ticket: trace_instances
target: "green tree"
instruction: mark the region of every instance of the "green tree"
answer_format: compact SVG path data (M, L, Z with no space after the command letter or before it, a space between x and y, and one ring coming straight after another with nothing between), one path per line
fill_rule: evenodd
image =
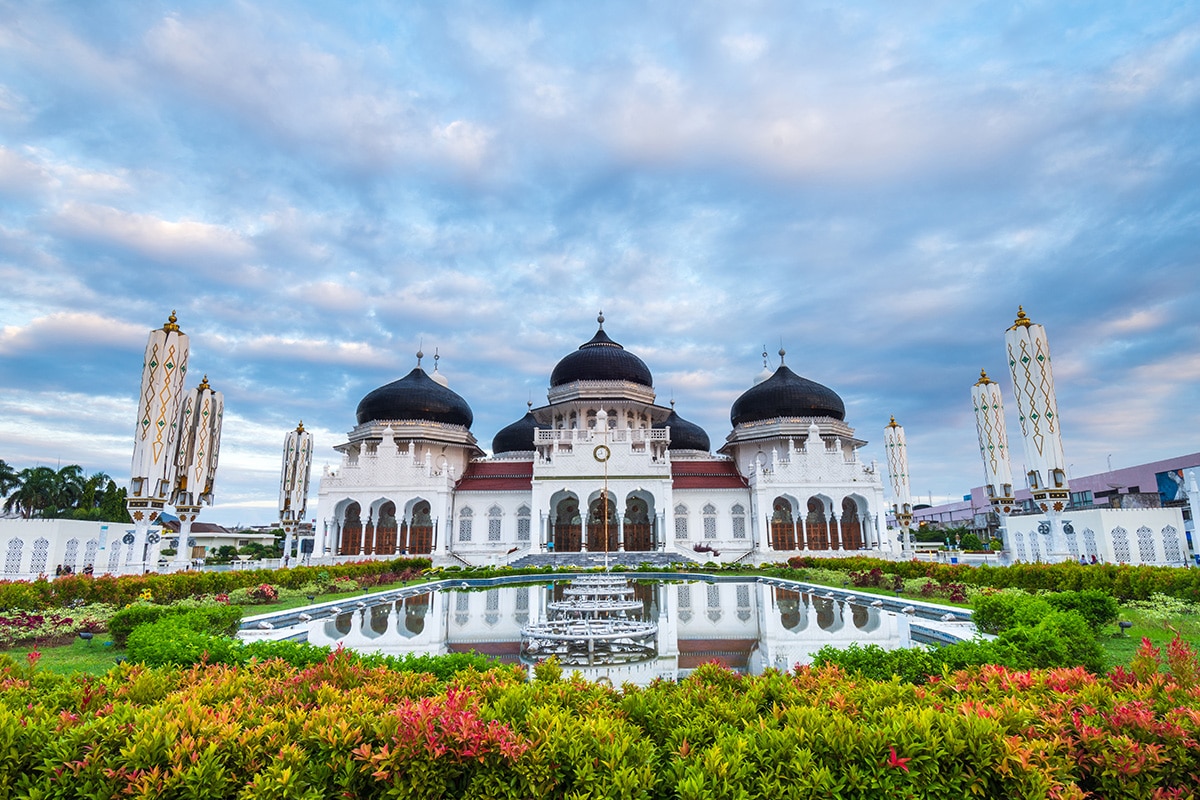
M0 459L0 498L6 497L10 491L20 485L20 479L18 473L8 464L4 460Z
M55 500L58 495L57 488L58 484L56 471L48 467L35 467L22 470L18 476L20 483L8 497L3 508L7 512L17 512L22 518L29 519L54 505Z

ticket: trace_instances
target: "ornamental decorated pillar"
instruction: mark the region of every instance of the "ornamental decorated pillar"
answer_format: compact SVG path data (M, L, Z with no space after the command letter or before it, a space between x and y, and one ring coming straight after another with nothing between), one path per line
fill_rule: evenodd
M972 397L980 451L985 471L985 485L992 509L1003 515L1011 514L1015 503L1002 396L999 384L991 380L982 369L979 378L972 388Z
M181 567L191 558L189 542L192 526L199 513L201 504L212 505L214 498L213 492L218 461L223 418L223 394L212 390L206 375L201 382L184 400L180 416L180 436L176 461L176 480L171 502L176 508L180 521L180 534L174 564Z
M147 529L157 520L175 485L180 415L189 350L188 336L179 329L176 316L174 310L162 328L151 331L145 348L127 506L135 527L126 566L139 572L143 569Z
M279 501L281 525L285 533L284 550L285 558L292 555L293 541L298 525L305 518L307 497L309 489L313 448L313 436L305 430L301 421L296 429L285 434Z
M887 460L889 476L893 493L893 513L901 532L902 552L907 553L910 548L910 535L909 530L913 520L911 492L908 469L907 448L904 429L895 421L894 415L884 432L885 450Z
M1061 530L1061 513L1066 510L1070 498L1048 342L1044 327L1032 322L1020 306L1017 318L1005 334L1006 349L1013 382L1026 459L1026 474L1034 502L1049 518L1052 556L1066 555L1065 539Z

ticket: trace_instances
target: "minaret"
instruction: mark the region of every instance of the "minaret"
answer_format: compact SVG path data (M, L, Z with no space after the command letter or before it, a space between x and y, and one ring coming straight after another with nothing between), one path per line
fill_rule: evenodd
M1061 531L1061 514L1067 507L1071 495L1066 473L1066 462L1062 446L1049 347L1044 327L1033 323L1020 306L1017 318L1004 336L1025 450L1027 477L1034 501L1049 517L1051 532L1051 556L1064 555L1066 550Z
M289 431L285 436L279 502L281 524L285 533L284 550L285 559L291 557L295 532L299 523L304 519L309 488L313 447L313 438L300 421L295 431Z
M902 552L906 553L910 550L909 531L913 517L910 485L909 480L906 442L904 430L895 420L894 415L884 432L885 442L885 450L893 493L893 512L901 531Z
M158 518L174 487L179 429L179 414L189 351L188 337L178 327L176 314L173 310L166 324L150 333L145 351L127 506L136 528L131 542L124 540L112 546L133 545L126 564L142 572L147 530Z
M178 567L186 566L190 557L189 540L192 526L198 515L201 504L212 505L223 419L223 394L212 390L206 375L201 382L185 399L180 417L181 432L176 462L177 474L171 503L175 506L180 522L179 542L173 564Z
M1015 503L1002 397L999 384L987 377L985 370L981 370L980 378L972 387L972 397L981 456L984 464L986 489L993 509L1003 515L1011 514Z

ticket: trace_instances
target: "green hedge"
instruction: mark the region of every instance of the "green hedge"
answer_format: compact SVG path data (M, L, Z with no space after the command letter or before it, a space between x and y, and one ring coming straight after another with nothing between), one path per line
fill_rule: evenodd
M792 569L817 568L849 571L869 571L874 568L905 578L928 578L938 583L959 582L981 587L1015 588L1030 592L1047 591L1054 592L1096 590L1123 601L1148 599L1154 594L1162 594L1194 602L1200 602L1200 569L1103 564L1083 565L1070 561L1052 564L1017 564L1009 566L974 566L962 564L955 565L915 560L897 562L865 557L837 558L819 558L807 556L789 558L788 564Z
M0 581L0 609L36 611L70 606L76 602L99 603L121 606L136 602L147 591L156 603L167 603L202 595L213 595L264 583L293 588L338 577L358 578L410 570L416 572L430 568L431 562L428 558L404 558L384 561L367 561L331 566L303 566L274 570L187 571L168 574L152 574L132 576L97 576L70 575L51 580L19 581Z
M243 610L240 606L215 603L198 606L176 605L167 606L144 603L137 603L116 611L107 625L115 645L121 647L126 646L128 637L138 627L155 623L165 618L188 616L190 627L215 634L235 635L243 615Z

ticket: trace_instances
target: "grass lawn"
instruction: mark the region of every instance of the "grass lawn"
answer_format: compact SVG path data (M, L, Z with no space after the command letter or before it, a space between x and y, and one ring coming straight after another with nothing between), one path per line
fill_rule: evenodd
M58 674L69 674L82 673L94 675L104 674L116 664L117 659L122 652L111 646L111 637L107 634L97 634L90 643L76 637L69 644L37 648L42 655L37 664L38 669ZM2 652L17 661L24 660L34 648L29 645Z
M1120 619L1134 623L1125 635L1107 630L1100 633L1098 638L1106 653L1107 659L1106 664L1110 668L1120 665L1128 665L1145 637L1156 647L1164 648L1178 635L1195 649L1200 650L1200 615L1192 614L1175 616L1165 619L1160 615L1148 613L1122 605ZM1119 631L1117 626L1110 627Z

